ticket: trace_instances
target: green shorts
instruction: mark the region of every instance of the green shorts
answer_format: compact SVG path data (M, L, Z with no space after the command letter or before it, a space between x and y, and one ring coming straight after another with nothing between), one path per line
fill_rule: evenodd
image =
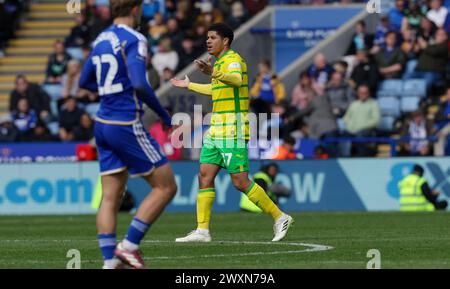
M226 169L230 173L237 173L249 171L248 150L248 141L244 140L212 140L209 134L206 134L204 138L203 146L200 157L200 164L215 164Z

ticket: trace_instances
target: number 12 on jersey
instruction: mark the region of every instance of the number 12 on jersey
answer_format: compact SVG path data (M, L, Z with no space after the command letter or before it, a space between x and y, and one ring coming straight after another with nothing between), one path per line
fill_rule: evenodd
M110 54L104 54L100 56L96 56L92 57L92 61L96 67L96 75L98 86L98 92L100 96L111 94L119 93L123 91L123 87L121 83L113 84L113 82L117 74L118 70L118 63L114 55ZM102 63L108 64L109 66L103 86L101 85L102 81L101 77L102 77Z

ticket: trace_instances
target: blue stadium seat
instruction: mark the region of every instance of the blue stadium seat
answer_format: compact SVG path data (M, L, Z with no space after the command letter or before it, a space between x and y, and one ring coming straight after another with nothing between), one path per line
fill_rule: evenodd
M58 84L44 84L42 87L45 92L50 96L51 100L57 100L61 98L62 96L62 85Z
M378 127L379 130L387 132L392 132L394 129L395 117L391 116L382 116Z
M404 112L411 112L415 111L419 108L419 104L421 99L420 96L414 95L405 95L405 96L401 98L401 104L400 102L401 111Z
M426 83L424 79L408 79L404 81L403 88L403 93L405 94L412 95L416 95L421 97L425 97L426 95Z
M402 94L403 88L403 81L399 79L391 79L387 80L384 80L380 85L379 92L383 91L383 93L391 93L391 95L395 95L399 96Z
M397 117L400 115L400 102L397 97L392 96L388 96L386 97L382 97L377 99L381 114L384 116L388 116Z

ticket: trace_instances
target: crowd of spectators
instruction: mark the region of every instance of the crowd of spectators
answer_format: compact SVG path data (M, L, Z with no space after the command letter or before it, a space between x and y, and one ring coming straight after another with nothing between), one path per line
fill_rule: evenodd
M442 0L420 1L396 0L394 7L380 17L375 33L367 32L365 21L359 21L355 26L355 31L345 56L333 63L329 62L323 54L319 53L314 57L312 66L299 74L298 82L282 104L280 129L285 140L291 137L313 139L321 141L328 137L342 137L339 143L324 142L316 153L321 156L374 156L377 152L376 144L369 142L348 142L342 138L389 136L393 135L404 139L399 145L398 155L411 156L444 155L450 130L448 108L449 99L440 105L441 98L449 84L449 49L450 15ZM404 80L424 80L425 89L421 101L413 111L403 111L396 117L395 122L387 131L380 128L383 116L383 109L379 104L380 85L387 80L397 80L396 84L402 86ZM273 100L267 101L266 91L276 92L274 84L266 80L266 90L262 90L257 79L252 88L252 107L254 111L261 107L262 100L269 104L268 112L281 105ZM439 105L440 109L435 118L427 113L426 108L430 105ZM430 140L433 136L437 136L437 143ZM275 75L267 74L273 79L277 79ZM260 88L259 96L254 92Z
M450 28L450 17L441 0L419 1L395 0L395 6L386 14L382 15L374 33L369 33L363 20L357 23L346 56L331 64L321 52L315 55L312 66L299 73L298 82L292 91L287 91L279 78L271 69L271 62L263 59L258 66L259 73L255 79L250 80L251 110L258 113L280 112L281 118L278 123L268 124L280 126L282 136L286 143L280 146L283 155L292 156L292 139L305 138L320 140L329 137L370 137L380 135L379 126L382 116L377 100L380 84L385 80L425 79L428 98L439 97L448 80L448 35ZM1 120L2 140L19 140L36 141L49 140L78 141L92 138L92 118L98 106L98 96L78 88L78 80L83 62L89 52L89 46L99 33L111 24L110 11L106 1L88 0L84 11L76 19L76 23L67 39L54 43L54 53L49 56L44 87L28 82L25 76L18 75L10 103L11 117ZM147 66L150 83L155 90L175 75L205 51L205 36L208 25L218 21L224 21L236 28L269 4L319 4L335 2L347 3L352 1L330 1L316 0L294 1L216 0L212 1L160 0L145 0L142 24L140 30L148 39L150 49ZM390 132L414 138L425 138L436 134L440 140L434 144L428 141L406 141L401 144L400 155L415 155L444 154L447 138L450 134L449 99L441 108L433 124L427 117L426 111L418 110L413 113L401 115L397 130ZM327 143L317 149L317 157L334 156L369 156L377 153L374 144L343 142L339 144ZM182 158L182 154L167 145L168 129L161 124L155 123L150 130L157 135L167 153L174 159Z

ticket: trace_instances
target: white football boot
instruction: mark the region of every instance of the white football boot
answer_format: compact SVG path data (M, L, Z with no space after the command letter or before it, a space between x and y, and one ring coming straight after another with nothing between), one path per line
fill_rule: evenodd
M276 221L273 227L274 233L274 237L272 241L274 242L281 241L286 235L289 229L292 225L294 223L294 219L290 216L284 213L283 213L281 217Z
M187 236L175 239L175 242L211 242L211 237L209 233L207 232L200 232L197 230L192 230Z

